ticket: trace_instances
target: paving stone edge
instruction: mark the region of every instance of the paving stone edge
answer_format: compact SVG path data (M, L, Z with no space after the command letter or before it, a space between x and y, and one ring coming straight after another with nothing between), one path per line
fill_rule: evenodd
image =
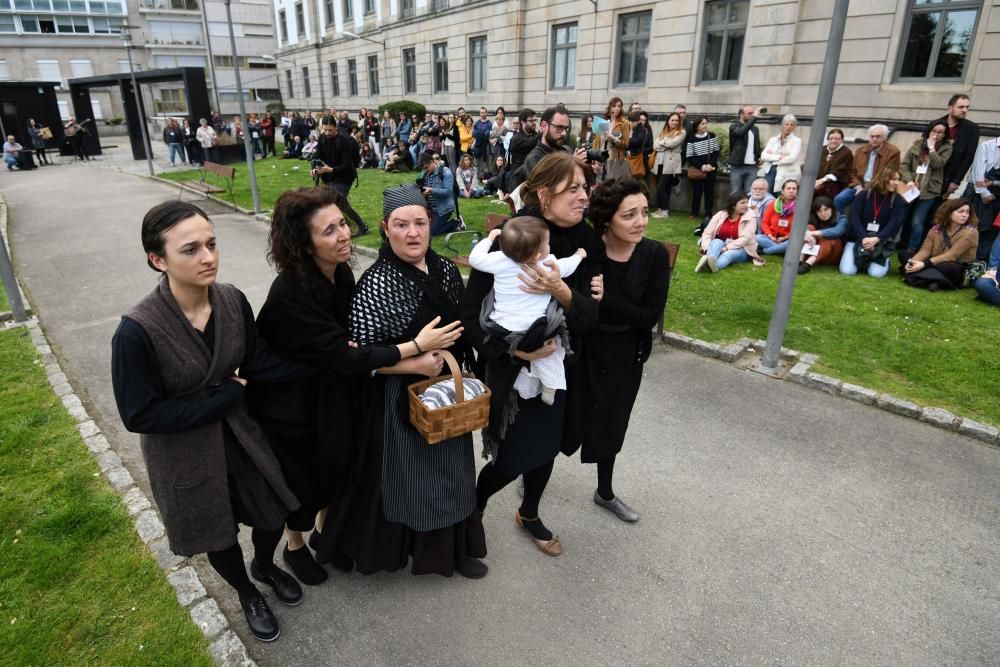
M995 447L1000 447L1000 431L996 427L956 415L944 409L936 407L922 407L912 402L843 381L837 378L810 371L811 366L818 361L819 356L782 347L780 357L792 366L783 379L836 396L875 407L891 413L915 419L935 427L958 433ZM746 355L762 352L766 341L743 338L729 344L712 343L674 332L664 331L661 341L666 345L734 365Z
M228 620L221 611L217 602L207 592L197 573L187 559L171 552L164 534L164 527L158 511L138 486L96 423L87 412L51 347L37 317L32 316L25 323L0 325L9 328L24 327L29 333L43 365L50 385L74 420L83 442L90 451L109 485L117 492L132 519L136 532L160 566L167 581L173 588L179 604L187 610L193 621L202 631L209 643L209 652L218 665L255 665L242 641L230 628ZM6 200L0 194L0 229L6 241L8 224Z

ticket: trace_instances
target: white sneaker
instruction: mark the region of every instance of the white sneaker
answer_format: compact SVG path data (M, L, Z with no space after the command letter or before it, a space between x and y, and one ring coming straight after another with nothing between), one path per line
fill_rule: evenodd
M703 272L704 268L708 265L709 257L706 255L701 257L697 264L695 268L695 273Z
M710 271L714 273L718 271L717 262L717 258L714 256L706 256L707 261Z
M651 217L660 219L665 218L669 215L665 211L661 210L658 210L651 214Z

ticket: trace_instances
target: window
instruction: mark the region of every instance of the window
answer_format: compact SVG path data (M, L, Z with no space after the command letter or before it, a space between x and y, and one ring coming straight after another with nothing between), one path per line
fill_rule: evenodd
M369 55L367 59L368 68L369 90L369 94L373 96L379 94L378 65L378 55Z
M364 0L364 14L367 15L374 14L376 11L376 0Z
M402 0L401 5L401 18L409 18L413 17L415 13L414 0Z
M334 23L334 0L324 0L324 7L325 19L328 26Z
M331 62L329 66L332 86L332 93L334 97L340 97L340 87L338 65L336 62Z
M212 36L229 37L229 24L225 22L219 22L209 21L207 25L208 29L208 34ZM238 38L245 36L244 29L244 25L240 23L232 23L233 35Z
M121 21L118 19L111 19L104 17L92 17L93 31L96 34L119 34Z
M570 23L553 26L553 37L551 79L551 88L573 88L575 84L575 67L577 43L577 23Z
M433 81L435 93L448 91L448 74L447 43L438 43L433 45L432 49L433 55Z
M283 9L279 11L279 21L280 33L281 41L283 44L288 42L288 30L286 13Z
M449 4L448 0L431 0L430 7L431 11L437 12L438 11L442 11L448 8Z
M249 69L276 69L278 64L271 62L257 62L251 61L247 64ZM241 67L243 66L241 63Z
M651 23L651 11L622 15L619 20L616 85L640 85L645 84Z
M90 27L88 19L82 16L70 16L60 15L55 18L57 29L60 34L90 34Z
M12 33L16 32L14 17L8 14L0 15L0 33Z
M163 55L156 55L154 58L154 66L158 68L197 67L207 67L207 59L203 56L185 56ZM216 55L215 59L217 65L220 57ZM127 71L127 60L126 67L125 71ZM229 67L232 66L230 61Z
M968 55L971 48L981 4L980 0L937 0L932 3L927 0L910 0L906 38L902 45L903 53L899 67L898 78L909 80L961 80L967 71Z
M159 99L154 99L154 107L157 112L162 113L185 113L187 110L187 102L185 92L183 88L164 88L159 90Z
M78 78L94 76L94 72L92 64L90 60L70 60L71 74L71 78Z
M263 89L258 88L251 91L256 98L256 100L263 101L280 101L281 99L280 90L267 88Z
M58 60L36 60L36 64L38 69L38 78L42 81L56 81L61 82L62 78Z
M100 99L91 99L92 115L91 117L96 120L102 120L104 117Z
M345 21L349 20L353 18L353 0L343 0L343 16Z
M416 59L415 48L407 48L403 50L403 70L404 94L415 94L417 91L416 66Z
M295 4L295 17L297 29L297 34L301 36L305 35L306 29L303 4L300 2Z
M118 63L118 69L119 73L130 73L129 61L126 59L121 59L117 61Z
M486 36L478 36L469 39L470 67L469 73L470 91L485 91L487 83L487 40Z
M60 118L64 121L68 120L69 117L68 102L64 100L57 100L57 104L59 109L60 114Z
M291 70L286 70L286 82L288 93L289 98L295 98L294 91L293 78L293 74Z
M306 66L302 67L303 88L305 97L311 97L311 88L309 74L309 68Z
M355 59L349 59L348 62L349 90L348 92L349 96L358 96L358 90L357 67Z
M202 30L200 22L159 21L151 20L149 24L149 40L155 44L202 45Z
M701 82L715 82L738 81L739 77L747 20L749 0L716 0L705 5L705 35L700 78Z
M219 56L214 56L213 61L215 66L221 68L234 68L234 61L232 55L223 55ZM238 63L241 68L249 68L249 56L238 56ZM181 67L185 65L177 65Z

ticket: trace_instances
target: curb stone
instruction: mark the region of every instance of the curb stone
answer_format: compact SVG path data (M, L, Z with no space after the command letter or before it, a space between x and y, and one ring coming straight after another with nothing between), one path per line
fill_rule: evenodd
M29 319L25 322L6 326L24 328L29 332L50 385L69 414L73 416L82 440L93 456L109 485L114 488L133 521L136 532L157 562L174 590L180 604L185 607L210 644L209 652L219 665L237 665L252 667L257 664L250 658L243 642L230 628L216 601L208 595L202 582L193 567L186 565L187 559L172 553L164 536L164 528L158 512L134 480L96 423L89 415L65 374L60 362L52 351L44 332L26 297L21 289ZM0 229L7 240L7 209L5 200L0 194Z
M819 360L820 356L782 347L780 353L781 359L794 364L784 377L785 380L867 405L871 405L888 412L918 420L932 426L964 435L987 444L1000 447L1000 428L958 416L945 409L934 407L922 407L915 403L844 381L827 375L811 372L809 368ZM712 343L670 331L663 331L661 342L665 345L731 364L739 362L746 353L761 354L766 344L765 340L753 340L744 337L728 345Z

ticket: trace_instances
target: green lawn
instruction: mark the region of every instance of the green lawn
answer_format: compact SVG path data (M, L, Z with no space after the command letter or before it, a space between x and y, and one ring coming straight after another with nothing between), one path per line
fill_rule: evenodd
M884 279L840 276L835 267L820 267L798 280L784 346L821 355L815 370L925 405L939 406L968 417L1000 426L1000 406L995 399L1000 387L994 364L983 356L1000 323L997 310L974 300L972 291L930 293L905 286L894 272ZM771 259L766 266L739 265L717 274L694 274L693 269L698 257L692 221L676 213L666 220L650 219L649 237L681 243L667 314L667 329L713 342L729 342L744 336L765 339L781 266L780 258ZM267 209L284 189L311 184L306 161L293 162L271 159L257 163L263 205ZM415 178L414 174L396 175L362 170L359 187L351 192L351 202L370 224L380 218L382 189ZM481 229L487 212L505 212L505 208L483 199L460 202L461 213L471 229ZM237 201L249 208L250 198L244 168L238 168ZM359 240L363 246L378 247L378 236L373 233ZM171 180L188 180L197 172L163 174ZM434 249L442 251L442 241L435 238Z
M0 312L2 312L10 310L10 307L2 281L0 281Z
M0 646L4 646L2 662L8 665L212 665L204 639L176 598L160 569L139 540L119 497L106 485L67 412L51 390L26 331L20 328L0 332Z

